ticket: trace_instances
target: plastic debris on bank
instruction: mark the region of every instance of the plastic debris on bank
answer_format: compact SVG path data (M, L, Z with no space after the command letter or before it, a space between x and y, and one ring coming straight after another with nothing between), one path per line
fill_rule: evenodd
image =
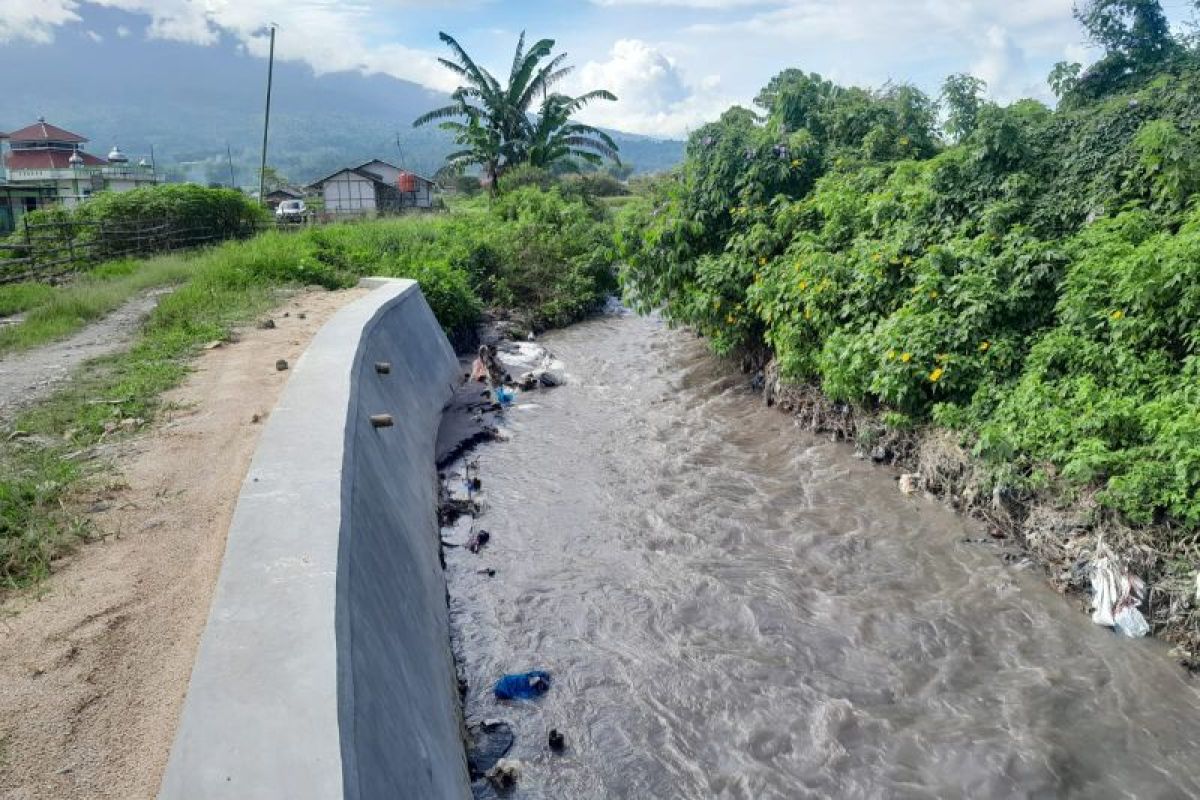
M1133 638L1146 636L1151 628L1139 609L1145 598L1145 583L1126 569L1101 540L1097 547L1097 556L1092 569L1091 583L1093 592L1092 601L1093 610L1092 619L1096 624L1114 628L1124 635Z

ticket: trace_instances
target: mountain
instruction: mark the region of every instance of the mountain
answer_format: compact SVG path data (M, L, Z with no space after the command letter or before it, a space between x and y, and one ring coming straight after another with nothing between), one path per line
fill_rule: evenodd
M231 41L208 47L156 40L107 38L103 42L57 43L52 46L12 43L0 47L0 75L8 76L0 100L0 130L12 130L33 122L38 117L90 138L89 151L103 156L116 143L135 160L153 152L157 164L173 179L229 183L228 144L238 185L249 186L257 182L266 73L266 60L249 56ZM277 61L275 67L268 163L293 182L306 183L349 165L378 157L428 175L437 170L454 144L436 126L412 129L411 120L446 100L445 96L414 83L385 76L347 72L316 75L308 66ZM683 142L613 132L624 160L640 172L665 170L682 160Z

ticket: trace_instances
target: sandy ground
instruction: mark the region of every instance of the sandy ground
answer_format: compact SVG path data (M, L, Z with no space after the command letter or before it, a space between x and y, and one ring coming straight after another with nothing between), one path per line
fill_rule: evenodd
M0 423L10 417L18 410L50 394L87 360L118 351L128 347L144 320L155 307L162 296L173 290L166 288L142 293L132 298L117 310L66 339L20 353L0 358Z
M168 397L176 406L153 429L131 441L115 460L110 488L84 501L104 539L82 548L61 566L40 592L9 600L0 610L0 799L15 800L74 798L151 798L157 793L222 559L229 521L262 426L252 419L273 409L289 373L275 371L278 357L294 363L320 326L342 305L364 294L365 290L297 294L271 315L277 328L244 330L239 341L204 353L187 382Z

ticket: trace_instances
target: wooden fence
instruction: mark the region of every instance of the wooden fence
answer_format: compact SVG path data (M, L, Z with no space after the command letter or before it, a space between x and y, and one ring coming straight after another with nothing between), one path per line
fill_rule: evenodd
M259 226L244 223L221 227L189 225L185 222L162 219L125 222L68 220L32 223L25 217L15 232L0 241L0 284L22 281L58 282L72 274L104 261L131 256L145 256L252 236L260 230ZM294 227L281 224L280 228Z

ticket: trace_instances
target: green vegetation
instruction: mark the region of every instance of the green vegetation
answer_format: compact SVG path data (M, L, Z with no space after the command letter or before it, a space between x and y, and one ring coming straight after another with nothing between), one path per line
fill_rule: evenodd
M1162 587L1178 583L1181 608L1200 557L1200 218L1200 55L1164 34L1153 0L1085 3L1079 15L1109 55L1087 71L1060 66L1054 74L1065 97L1058 112L1028 99L1003 108L982 100L983 83L961 74L948 80L943 94L945 133L938 130L936 104L915 89L897 84L876 92L836 85L791 69L773 79L756 100L766 117L738 107L691 135L685 165L626 208L618 229L626 294L643 309L655 308L704 334L717 352L767 352L788 383L818 385L825 396L903 430L932 425L954 431L980 464L972 496L1071 499L1094 493L1102 509L1092 528L1156 525L1155 535L1130 558Z
M45 301L54 294L54 289L50 286L45 284L28 282L0 285L0 318L20 313Z
M473 326L485 306L504 310L531 329L571 322L595 308L616 286L612 266L611 228L606 207L594 201L585 184L575 181L544 190L534 186L514 187L493 203L482 198L464 202L451 214L418 216L306 229L299 233L268 232L252 239L143 261L124 260L103 265L72 285L56 288L20 285L4 290L0 302L28 310L26 321L0 330L0 353L58 336L110 311L141 288L175 283L179 287L160 301L130 351L91 363L69 387L19 416L10 435L0 436L0 587L18 587L47 574L53 558L88 531L71 512L70 493L98 472L89 452L96 444L122 434L121 420L153 419L162 393L186 376L189 360L204 343L226 338L232 326L246 322L277 303L280 289L297 286L348 287L366 274L417 278L440 323L454 336Z
M574 69L564 65L566 53L551 57L555 41L542 39L527 49L523 31L517 45L508 82L503 85L487 70L477 65L453 37L441 32L440 38L451 50L455 58L438 60L465 82L450 95L451 104L424 114L413 122L415 128L441 119L440 128L453 134L461 149L447 156L447 169L458 174L470 167L480 167L494 194L499 177L513 167L524 165L548 169L557 165L578 169L575 159L595 168L607 157L619 163L616 144L608 134L591 126L571 121L572 116L594 100L616 101L616 97L606 90L593 90L574 98L550 90ZM540 96L542 103L536 117L531 118L531 109Z
M103 192L74 208L54 207L38 210L26 215L29 236L24 228L8 237L10 243L33 248L7 248L0 240L0 253L9 258L9 249L16 255L33 258L33 270L54 268L59 274L130 254L147 254L251 236L270 221L266 211L237 191L182 184L168 184L142 188L127 192ZM5 265L0 261L0 280L4 277ZM13 268L25 271L31 267L23 264Z
M141 262L128 259L107 263L75 282L57 289L41 284L15 284L10 287L0 287L0 309L11 299L14 310L25 311L23 323L0 328L0 356L67 336L86 325L114 311L139 291L181 283L193 274L197 261L182 255L172 255Z

